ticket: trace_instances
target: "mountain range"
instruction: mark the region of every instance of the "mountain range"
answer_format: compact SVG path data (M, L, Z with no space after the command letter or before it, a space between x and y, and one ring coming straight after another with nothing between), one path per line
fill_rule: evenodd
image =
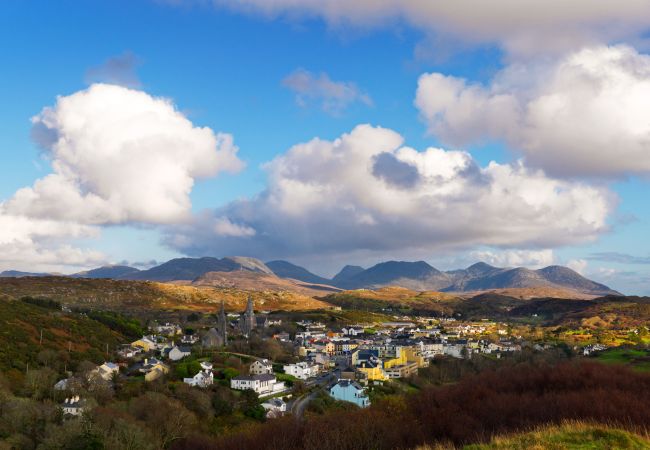
M253 281L257 278L265 285L272 282L273 277L299 281L305 288L305 282L319 289L329 286L344 290L363 289L375 289L387 286L399 286L417 291L468 292L518 288L525 289L537 288L570 290L582 294L599 296L619 293L602 284L589 280L571 269L561 266L550 266L536 270L521 267L511 268L500 268L481 262L459 270L441 271L422 261L411 262L397 261L382 262L366 269L359 266L346 266L331 279L319 276L302 267L289 262L276 260L265 263L252 257L227 257L222 258L204 257L200 258L177 258L146 270L140 270L126 266L108 266L70 275L76 278L109 278L127 280L143 280L163 282L181 282L205 285L206 280L219 280L220 284L228 283L229 278L234 282L244 279L235 272L246 272L247 285L254 285ZM44 276L48 274L9 271L0 273L0 277Z

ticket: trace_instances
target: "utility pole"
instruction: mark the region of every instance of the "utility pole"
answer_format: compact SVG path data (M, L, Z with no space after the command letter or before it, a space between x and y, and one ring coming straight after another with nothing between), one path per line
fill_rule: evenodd
M41 345L42 347L43 335L43 329L41 329L40 332L40 338L39 345Z

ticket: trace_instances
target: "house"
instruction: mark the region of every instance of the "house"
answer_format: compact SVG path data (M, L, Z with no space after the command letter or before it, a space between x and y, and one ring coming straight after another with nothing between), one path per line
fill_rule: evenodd
M166 323L163 325L157 325L153 327L156 333L167 336L172 336L177 335L182 333L182 329L179 325L170 323Z
M278 382L275 376L271 374L262 374L260 375L241 375L231 378L231 389L242 390L251 389L260 395L277 393L286 390L285 382Z
M387 381L389 378L385 371L383 370L383 366L381 360L374 359L374 360L363 361L356 366L357 371L362 373L361 376L369 381Z
M295 364L284 365L283 369L286 374L291 375L299 379L304 380L315 376L318 372L318 366L307 362L300 362Z
M171 349L166 349L165 353L168 358L173 361L178 361L186 357L191 355L191 348L186 346L178 346L174 345Z
M207 370L203 369L197 373L194 377L188 378L184 378L183 382L191 386L204 388L212 385L214 380L212 370Z
M135 347L128 345L124 347L120 349L119 349L117 353L121 358L128 359L135 357L135 356L143 351L143 347Z
M165 364L155 358L145 358L142 364L137 367L137 371L145 375L145 381L149 382L156 380L169 372L170 368Z
M181 343L187 345L193 345L198 342L199 338L197 335L183 335L181 339Z
M60 406L62 410L64 415L78 416L82 415L85 409L86 402L78 396L73 396L73 397L65 399L64 403Z
M266 410L266 418L275 418L280 417L286 413L287 409L287 405L282 399L278 398L272 398L260 405Z
M54 384L53 389L55 390L62 391L70 389L72 389L73 382L76 381L72 378L66 378L60 380Z
M273 374L273 368L272 364L269 360L265 359L260 359L262 360L257 360L252 363L249 368L249 374L254 375L269 374Z
M344 328L342 329L342 333L347 336L356 336L364 333L364 329L360 328L348 327L350 328Z
M115 374L119 373L119 367L117 364L110 362L106 362L96 368L93 372L106 381L111 381Z
M363 387L351 380L341 379L332 387L330 389L329 393L334 399L353 403L362 408L366 407L370 405L370 401Z
M143 336L142 338L135 341L131 343L131 346L140 348L144 351L147 352L157 349L157 344L155 338L152 336Z

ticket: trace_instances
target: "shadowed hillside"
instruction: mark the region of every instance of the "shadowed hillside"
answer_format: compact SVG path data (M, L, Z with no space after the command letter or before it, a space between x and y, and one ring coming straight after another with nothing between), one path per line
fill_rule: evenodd
M283 291L247 291L235 288L198 287L142 281L131 281L104 279L83 279L64 277L25 277L21 278L0 278L0 293L16 299L27 296L47 298L56 300L67 306L121 311L157 309L188 309L210 311L218 307L223 299L228 310L244 310L247 296L251 295L255 301L256 309L267 309L302 310L324 308L329 306L323 302L298 293Z

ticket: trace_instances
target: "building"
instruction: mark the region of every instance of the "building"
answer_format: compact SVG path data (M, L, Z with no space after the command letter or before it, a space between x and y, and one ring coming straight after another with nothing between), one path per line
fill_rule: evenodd
M269 360L265 359L260 359L262 360L257 360L252 363L249 368L249 374L254 375L269 374L273 374L273 368L272 364Z
M203 369L197 373L194 377L188 378L184 378L183 382L191 386L204 388L212 385L214 380L212 370Z
M158 379L169 372L170 368L165 364L155 358L145 358L143 362L137 369L140 373L143 373L145 377L145 381L150 382Z
M203 336L201 340L202 346L206 348L213 348L222 347L224 344L223 336L219 333L217 329L213 327L208 330Z
M283 369L286 374L291 375L299 379L304 380L315 376L318 372L318 366L307 362L300 362L295 364L284 365Z
M332 397L337 400L351 402L362 408L366 407L370 405L370 401L363 387L362 387L357 383L351 380L341 379L331 388L329 392Z
M389 378L383 368L381 360L375 360L363 361L356 366L356 370L361 373L363 378L369 381L387 381Z
M154 350L157 348L157 344L153 336L143 336L142 338L135 341L131 343L131 347L137 347L142 349L146 352Z
M251 296L248 297L246 311L241 314L239 322L240 330L244 335L248 337L256 327L257 323L255 316L254 309L254 305L253 300Z
M272 398L260 405L266 410L266 418L275 418L280 417L286 413L287 409L287 405L282 399L278 398Z
M231 378L231 389L242 390L251 389L259 395L279 393L287 389L284 382L278 382L275 376L271 374L262 374L260 375L241 375Z
M95 373L105 381L111 381L115 374L119 373L119 367L117 364L110 362L106 362L96 368L93 372L94 375Z
M85 400L80 398L79 396L73 396L73 397L65 399L64 403L60 406L62 410L64 415L78 416L82 415L85 410Z
M221 305L221 309L218 318L218 331L222 341L222 346L226 346L228 344L227 333L228 322L227 317L225 310L225 303L222 299Z
M181 339L181 343L187 345L193 345L198 342L199 339L197 335L191 334L193 335L183 335Z
M186 346L178 346L174 345L171 349L166 349L165 353L168 358L173 361L178 361L182 359L191 355L191 348Z

